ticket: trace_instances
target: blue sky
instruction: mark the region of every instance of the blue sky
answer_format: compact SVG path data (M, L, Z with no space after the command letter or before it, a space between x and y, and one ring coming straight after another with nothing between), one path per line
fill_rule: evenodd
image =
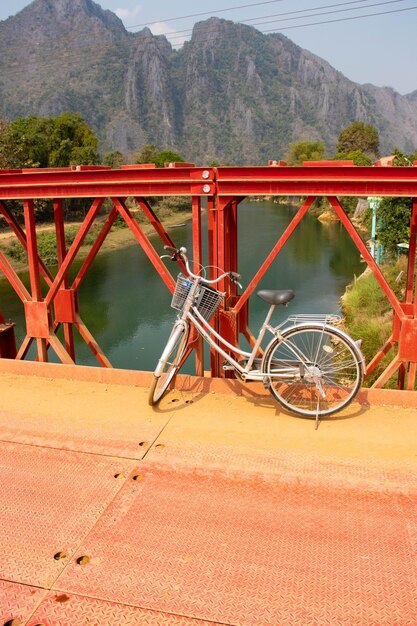
M152 0L102 0L97 4L114 12L121 18L128 29L135 31L147 24L155 34L165 34L176 46L189 37L193 24L214 15L237 22L246 22L264 32L281 32L296 43L323 58L350 79L360 83L372 83L378 86L389 86L404 94L417 90L417 72L415 36L417 28L417 0L304 0L271 0L263 3L252 0L212 0L208 3L192 0ZM5 19L30 4L30 0L2 0L0 4L0 21Z

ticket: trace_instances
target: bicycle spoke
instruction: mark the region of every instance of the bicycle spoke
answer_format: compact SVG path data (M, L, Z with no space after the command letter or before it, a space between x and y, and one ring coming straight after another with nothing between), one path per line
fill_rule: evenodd
M316 417L318 411L320 415L329 415L339 410L348 404L356 394L361 384L363 372L357 351L341 331L320 325L311 325L302 327L294 327L283 332L283 339L274 343L265 359L264 371L270 376L270 391L283 406L302 415ZM288 367L289 362L296 360L297 366Z

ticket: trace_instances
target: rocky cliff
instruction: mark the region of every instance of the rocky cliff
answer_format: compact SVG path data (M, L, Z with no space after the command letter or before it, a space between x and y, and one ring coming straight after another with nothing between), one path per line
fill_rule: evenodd
M289 142L304 139L321 139L333 151L340 130L358 118L379 129L382 152L388 153L394 145L411 152L417 148L417 91L403 97L392 89L357 84L349 80L322 59L299 47L280 34L265 35L251 27L215 18L196 24L190 41L179 51L174 51L164 36L155 36L147 29L135 34L127 32L118 17L90 0L36 0L15 16L0 23L0 116L9 119L30 115L53 116L66 111L79 111L99 135L103 150L118 149L125 153L137 152L144 143L154 143L162 149L173 149L201 165L216 160L222 163L256 164L282 157Z

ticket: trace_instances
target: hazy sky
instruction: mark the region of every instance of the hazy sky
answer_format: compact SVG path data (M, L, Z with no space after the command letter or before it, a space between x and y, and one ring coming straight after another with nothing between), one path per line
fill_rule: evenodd
M166 34L176 48L185 39L189 39L193 24L214 15L237 22L245 22L264 32L280 32L299 45L322 57L351 80L361 83L369 82L379 86L390 86L403 94L417 90L417 49L415 43L417 24L417 0L293 0L272 0L261 2L250 0L211 0L207 3L194 0L140 0L102 0L97 4L116 13L130 30L137 31L148 25L154 34ZM6 19L30 4L29 0L0 0L0 20Z

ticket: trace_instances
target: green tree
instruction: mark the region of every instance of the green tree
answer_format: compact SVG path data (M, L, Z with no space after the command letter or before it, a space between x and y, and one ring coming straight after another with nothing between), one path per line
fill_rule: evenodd
M45 118L39 118L31 116L27 118L19 118L8 125L3 123L0 132L0 149L2 168L45 167L48 165L48 159L50 148L50 137L53 125L53 121Z
M170 162L184 162L184 159L178 153L168 150L164 150L162 151L153 144L146 144L142 147L141 151L136 154L135 161L136 164L154 163L158 167L164 167L165 163Z
M157 158L160 151L154 144L145 144L140 151L136 154L135 159L135 163L138 164L154 163Z
M9 124L0 122L0 169L16 169L36 167L66 167L71 165L92 164L100 163L97 150L98 140L91 129L82 118L80 114L66 113L56 118L38 118L33 116L18 119ZM52 213L52 202L44 200L38 200L35 204L35 210L40 219L50 220ZM71 216L80 211L84 212L88 203L85 199L65 201L65 208ZM22 207L20 202L15 202L13 206L13 211L19 220L22 216Z
M325 146L323 142L319 141L300 141L291 143L288 147L288 150L285 159L289 165L302 165L304 161L319 161L323 159L325 154Z
M369 157L374 158L379 157L379 137L378 132L371 124L366 124L362 121L356 121L340 132L336 148L336 153L347 154L356 151L360 151Z
M360 150L356 150L346 153L336 153L333 158L336 160L344 160L353 161L354 165L361 166L367 166L372 165L372 159Z
M377 230L377 234L379 242L384 244L386 251L395 257L397 247L397 243L409 242L409 236L411 209L411 198L384 198L378 208L377 214L379 225Z
M66 113L56 118L39 118L32 116L25 118L19 118L8 125L3 122L0 126L0 167L5 168L40 167L64 167L72 165L91 164L99 164L98 147L98 140L92 130L82 118L80 114Z
M184 160L178 153L171 151L161 151L158 156L155 162L156 166L159 167L164 167L165 163L176 162L184 162Z
M100 162L99 156L97 151L98 147L98 139L79 113L64 113L53 120L53 131L50 140L50 148L48 165L51 167L64 167L72 165L94 165Z
M116 169L120 168L124 161L124 157L122 153L119 150L108 152L104 155L103 160L104 164Z
M412 166L417 160L417 149L414 153L407 155L403 152L397 147L394 147L392 154L396 157L392 165L397 167L402 166Z
M14 167L13 163L15 159L12 148L8 131L8 126L4 120L0 120L0 169L9 169Z

